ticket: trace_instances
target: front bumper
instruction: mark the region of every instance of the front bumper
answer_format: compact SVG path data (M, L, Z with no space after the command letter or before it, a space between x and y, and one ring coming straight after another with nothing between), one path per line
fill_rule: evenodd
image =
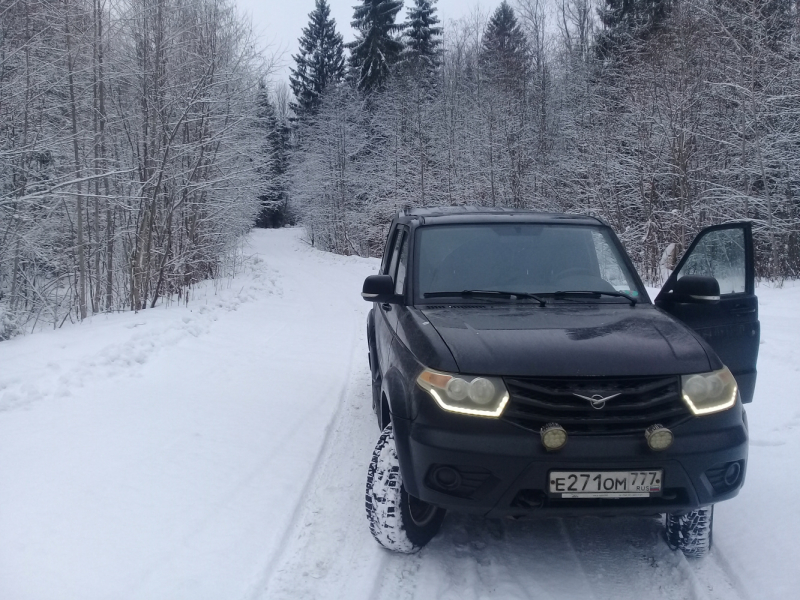
M746 415L738 401L735 407L722 413L696 418L673 428L675 440L670 449L656 453L647 447L644 435L572 435L561 452L549 453L542 446L539 434L499 419L488 419L448 414L426 402L414 421L393 418L395 438L403 480L409 493L423 500L450 510L494 517L548 515L602 515L680 513L735 497L744 482L748 449ZM551 470L647 470L664 469L663 495L648 498L604 499L560 499L548 493L548 475ZM457 471L459 486L446 490L438 485L434 476L436 469L444 466ZM726 483L720 474L733 462L738 462L741 473L733 484Z

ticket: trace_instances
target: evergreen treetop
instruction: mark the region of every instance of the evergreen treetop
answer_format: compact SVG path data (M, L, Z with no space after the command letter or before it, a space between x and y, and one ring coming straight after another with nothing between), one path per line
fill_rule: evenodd
M362 0L362 4L354 6L354 19L351 24L357 31L356 40L348 45L351 50L351 67L359 89L368 92L380 88L389 76L391 69L399 60L404 46L395 35L404 28L394 21L403 4L402 0Z
M526 67L527 45L526 39L512 7L504 0L496 10L488 22L482 41L482 56L484 64L492 69L494 73L502 78L515 78L521 76Z
M414 70L424 70L432 71L438 68L440 62L439 55L439 49L442 44L442 28L437 26L440 22L436 14L435 0L414 0L414 6L409 9L405 26L405 44L404 57Z
M293 56L297 67L291 69L290 82L296 101L292 107L299 116L317 111L321 100L321 96L328 85L341 82L345 74L344 44L341 34L337 33L335 20L330 17L330 8L326 0L316 0L315 9L309 15L309 25L303 29L303 36L299 39L300 53Z
M289 220L288 209L288 184L287 173L289 165L288 147L289 143L289 127L279 119L274 105L269 96L269 91L263 81L259 86L256 116L260 142L257 172L259 176L259 200L260 208L256 220L256 227L281 227Z
M604 58L609 57L634 41L645 39L663 24L667 17L673 0L605 0L605 8L598 8L598 14L603 25L603 29L598 38L597 47L599 55Z

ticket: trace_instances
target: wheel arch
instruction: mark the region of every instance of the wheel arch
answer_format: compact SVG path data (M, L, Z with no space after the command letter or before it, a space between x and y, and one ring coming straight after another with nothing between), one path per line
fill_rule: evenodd
M386 409L390 414L389 419L395 416L406 419L411 419L410 408L410 399L408 396L408 387L402 373L396 368L390 368L385 375L382 382L382 404L385 399ZM382 427L389 422L384 421ZM381 410L385 410L382 405Z
M377 357L377 349L375 331L374 312L374 308L368 312L367 319L367 337L370 368L372 369L379 368Z
M379 421L380 429L384 430L388 424L392 422L390 406L389 401L385 393L381 393L381 403L379 411Z

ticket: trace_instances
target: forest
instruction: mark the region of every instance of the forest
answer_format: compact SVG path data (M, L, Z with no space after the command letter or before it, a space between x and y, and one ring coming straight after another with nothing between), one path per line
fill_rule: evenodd
M0 5L0 340L43 326L55 327L101 312L145 309L166 298L184 301L195 283L232 270L241 238L251 228L258 209L257 185L264 135L257 113L256 101L267 64L255 49L250 29L229 0L4 0Z
M290 147L285 190L315 245L338 253L374 256L381 253L385 228L393 213L405 207L471 204L597 215L613 225L646 281L657 285L701 227L730 220L752 220L756 237L758 276L773 280L797 277L800 264L800 2L785 0L605 0L516 0L500 3L494 11L442 25L433 0L411 0L404 23L396 19L403 3L393 0L366 0L354 12L355 39L345 60L324 0L317 0L292 71L295 123L287 133Z
M800 3L796 0L505 0L490 10L444 24L434 0L354 0L352 23L336 24L326 0L309 0L309 21L301 32L289 83L270 80L271 62L260 51L249 24L231 0L8 0L0 2L0 339L105 312L147 309L162 300L189 301L194 284L235 272L244 236L254 226L303 225L315 247L342 254L379 256L391 215L409 206L478 205L593 214L612 224L647 282L658 284L701 227L730 220L751 220L755 227L758 277L778 282L799 276L800 259ZM342 32L349 25L356 39L345 44Z

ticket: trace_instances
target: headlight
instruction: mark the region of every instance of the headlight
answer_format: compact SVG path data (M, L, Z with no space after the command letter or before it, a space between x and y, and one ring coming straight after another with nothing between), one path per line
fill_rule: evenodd
M419 376L417 382L422 388L426 390L441 408L447 411L470 415L488 417L500 417L509 399L509 395L501 378L457 375L457 376L425 369Z
M728 368L724 367L720 370L708 373L682 376L682 398L694 415L705 415L726 410L734 406L738 393L737 383Z

